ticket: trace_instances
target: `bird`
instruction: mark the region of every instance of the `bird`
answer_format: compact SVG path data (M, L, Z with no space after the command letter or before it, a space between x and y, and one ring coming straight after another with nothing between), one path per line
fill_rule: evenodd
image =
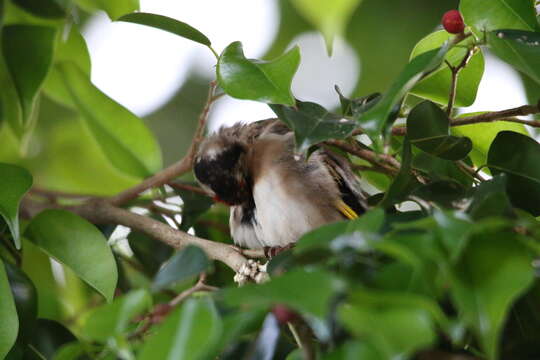
M240 122L228 127L222 127L215 133L207 137L200 145L194 161L194 175L201 186L214 200L230 206L229 226L234 243L240 247L252 249L264 249L268 258L293 246L302 235L322 225L346 219L355 219L367 210L366 200L360 190L359 181L346 158L321 145L308 157L298 155L295 151L294 133L280 119L268 119L246 124Z

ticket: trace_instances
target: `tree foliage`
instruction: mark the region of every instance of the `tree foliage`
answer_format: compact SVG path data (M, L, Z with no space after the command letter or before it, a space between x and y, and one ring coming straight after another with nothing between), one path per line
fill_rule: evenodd
M187 23L170 17L138 12L138 0L106 1L0 0L0 359L237 359L241 358L394 359L436 359L460 353L464 358L519 359L540 357L540 285L537 274L540 251L540 144L534 139L538 121L519 117L540 113L540 24L533 0L460 0L459 8L467 26L465 32L454 36L441 29L420 34L414 47L407 32L397 31L388 35L389 43L403 39L411 55L399 72L386 63L389 51L372 43L386 35L373 18L357 22L363 11L371 14L375 1L280 1L282 19L295 20L281 27L268 59L246 59L239 41L217 50L207 36ZM375 189L368 200L371 209L357 220L329 224L304 235L295 248L273 258L266 267L271 280L237 287L232 276L256 251L241 254L228 246L227 210L211 203L205 192L190 181L191 162L211 105L222 95L266 103L295 133L296 151L308 154L322 144L349 157L365 185ZM157 28L207 47L216 58L216 72L192 142L184 158L163 170L162 153L156 137L145 122L92 85L90 58L84 38L74 21L75 11L87 16L97 10L105 11L111 19ZM323 34L330 53L333 36L348 36L360 26L372 27L366 64L383 57L380 94L363 92L372 85L360 85L349 99L336 88L342 109L326 109L317 103L297 100L290 88L302 55L298 47L286 50L287 39L313 26ZM458 108L473 104L483 72L486 49L521 73L532 103L513 109L464 114ZM123 241L111 242L111 234L119 224L131 229ZM443 10L428 2L438 17Z

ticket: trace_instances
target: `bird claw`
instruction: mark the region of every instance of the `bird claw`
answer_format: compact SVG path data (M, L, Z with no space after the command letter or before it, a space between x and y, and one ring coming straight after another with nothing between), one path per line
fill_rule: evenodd
M234 281L240 285L238 286L243 286L246 282L252 281L256 283L260 283L264 282L269 279L267 271L267 264L269 263L262 264L249 258L240 268L234 277Z
M293 243L291 243L284 246L266 247L263 248L264 254L266 258L270 260L271 259L281 253L290 249L294 247L296 245Z

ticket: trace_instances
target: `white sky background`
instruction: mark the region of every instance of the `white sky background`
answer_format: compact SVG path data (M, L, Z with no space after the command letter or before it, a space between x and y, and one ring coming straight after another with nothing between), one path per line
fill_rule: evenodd
M145 116L165 104L185 82L189 71L195 70L213 78L215 58L206 47L169 33L141 25L119 22L112 23L103 13L90 20L84 31L92 60L92 81L104 92L139 116ZM277 2L273 0L243 0L227 1L201 0L188 2L176 0L141 0L141 11L165 15L188 23L206 34L219 54L230 43L238 40L243 43L247 58L260 58L271 44L276 34L279 20ZM334 57L328 58L321 36L314 33L304 33L293 40L291 46L299 44L303 61L293 81L292 91L298 99L318 102L327 107L338 106L338 99L333 88L337 83L346 95L353 90L360 60L349 45L339 39L334 43ZM526 97L518 75L507 65L488 54L486 58L486 69L475 104L464 111L500 110L526 104ZM211 114L211 131L223 124L230 125L240 120L249 121L273 117L273 112L264 104L227 98L223 98L216 103Z

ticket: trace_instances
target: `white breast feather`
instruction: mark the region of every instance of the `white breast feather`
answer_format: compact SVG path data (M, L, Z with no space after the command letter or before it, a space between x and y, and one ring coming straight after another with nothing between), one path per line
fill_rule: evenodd
M302 201L302 197L292 197L284 191L281 179L277 173L272 172L268 172L266 176L258 180L254 186L253 194L257 210L257 220L260 226L255 229L257 236L264 245L273 247L278 246L284 246L297 240L301 235L315 227L314 221L317 222L317 211L312 208L308 202Z

